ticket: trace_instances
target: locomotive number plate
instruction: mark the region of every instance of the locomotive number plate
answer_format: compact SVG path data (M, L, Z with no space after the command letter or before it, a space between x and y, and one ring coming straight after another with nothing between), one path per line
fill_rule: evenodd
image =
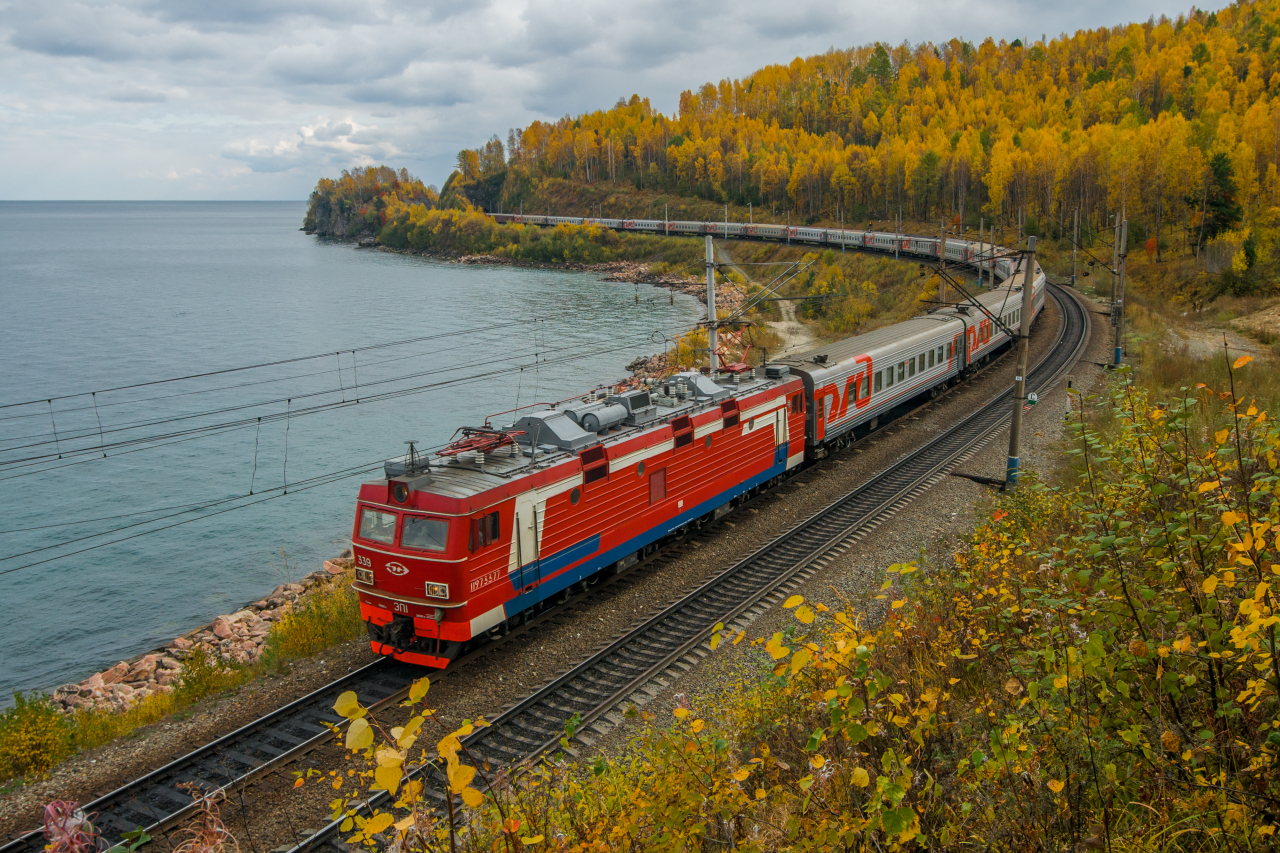
M500 577L500 570L495 570L471 581L470 586L470 592L474 592L481 588L494 582Z

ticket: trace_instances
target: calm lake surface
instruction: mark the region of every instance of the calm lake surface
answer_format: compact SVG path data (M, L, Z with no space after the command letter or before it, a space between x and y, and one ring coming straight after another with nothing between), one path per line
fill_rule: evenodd
M300 203L0 203L0 573L4 618L0 620L0 705L16 690L50 689L158 645L316 569L347 546L358 483L381 476L359 472L404 452L408 438L432 448L445 444L458 426L480 424L488 414L540 400L554 401L621 378L633 357L651 354L702 317L698 301L645 286L601 282L589 274L450 264L326 242L298 231L306 206Z

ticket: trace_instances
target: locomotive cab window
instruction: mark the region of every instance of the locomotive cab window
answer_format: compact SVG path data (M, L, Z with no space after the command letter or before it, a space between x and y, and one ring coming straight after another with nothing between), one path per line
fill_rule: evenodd
M396 517L394 513L384 512L364 507L361 512L358 538L385 544L392 544L395 536Z
M444 551L446 546L448 526L448 522L442 519L412 516L406 516L401 538L402 547L418 550Z
M471 519L470 542L470 550L475 551L499 540L500 534L500 514L496 511L480 517Z
M790 404L791 414L802 414L804 410L803 395L798 392L791 397Z

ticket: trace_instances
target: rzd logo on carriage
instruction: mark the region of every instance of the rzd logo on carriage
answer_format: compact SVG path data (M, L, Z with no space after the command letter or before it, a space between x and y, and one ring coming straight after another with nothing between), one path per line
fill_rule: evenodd
M401 563L395 562L390 562L386 564L386 570L391 574L395 576L403 576L409 573L409 569Z

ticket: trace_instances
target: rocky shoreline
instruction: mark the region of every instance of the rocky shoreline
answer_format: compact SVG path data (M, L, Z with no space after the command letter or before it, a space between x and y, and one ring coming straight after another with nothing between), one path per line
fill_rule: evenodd
M209 624L195 629L156 650L116 664L81 681L57 687L49 697L56 707L68 714L81 710L106 709L118 712L126 711L150 695L172 692L180 681L184 670L184 662L197 655L228 664L249 664L261 657L273 626L294 610L308 595L347 581L353 565L349 549L335 559L325 561L323 569L311 573L298 582L278 585L269 595L230 614L217 617Z

